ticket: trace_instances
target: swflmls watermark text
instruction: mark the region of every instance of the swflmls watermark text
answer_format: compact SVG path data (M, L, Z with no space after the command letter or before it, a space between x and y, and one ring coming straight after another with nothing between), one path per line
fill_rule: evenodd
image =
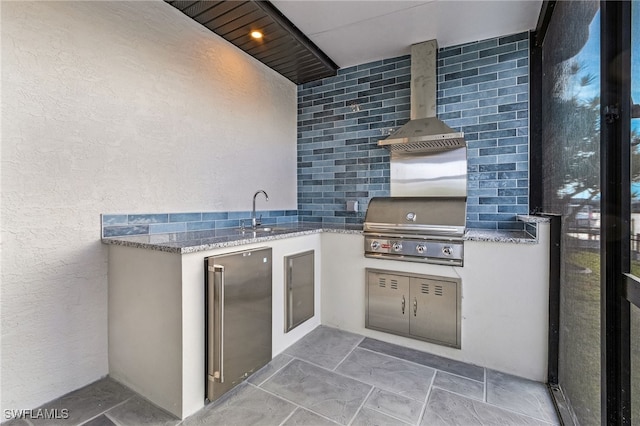
M4 409L4 417L6 420L13 419L52 419L54 420L69 419L69 409Z

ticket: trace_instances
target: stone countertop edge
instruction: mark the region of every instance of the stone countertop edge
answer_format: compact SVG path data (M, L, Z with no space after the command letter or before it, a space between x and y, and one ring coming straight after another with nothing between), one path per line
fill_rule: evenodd
M472 229L467 231L464 237L465 241L490 242L524 244L538 244L538 239L525 231L503 230Z
M517 220L527 223L550 223L551 219L548 217L541 216L527 215L518 215L516 216Z
M350 225L346 226L342 225L303 224L289 229L282 229L275 233L251 237L234 232L230 232L226 235L217 235L187 238L186 236L189 232L178 233L143 235L134 235L119 237L110 237L102 238L102 244L125 246L181 254L187 254L221 248L242 246L248 244L261 243L288 238L324 232L362 235L361 226ZM537 244L539 240L525 231L470 229L465 234L464 241L470 241L527 244Z

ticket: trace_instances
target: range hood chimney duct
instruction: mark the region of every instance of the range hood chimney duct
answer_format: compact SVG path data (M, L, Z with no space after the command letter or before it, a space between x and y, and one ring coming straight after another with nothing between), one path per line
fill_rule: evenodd
M378 141L378 145L386 147L392 151L421 152L439 151L466 147L464 133L455 131L436 117L437 65L437 40L432 40L411 45L411 110L410 121L392 133L386 139Z

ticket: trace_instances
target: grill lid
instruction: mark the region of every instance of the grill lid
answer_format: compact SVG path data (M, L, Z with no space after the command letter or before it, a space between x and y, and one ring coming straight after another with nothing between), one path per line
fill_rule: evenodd
M370 232L435 236L462 237L465 231L466 223L466 197L375 197L370 200L366 214L363 228L364 232Z

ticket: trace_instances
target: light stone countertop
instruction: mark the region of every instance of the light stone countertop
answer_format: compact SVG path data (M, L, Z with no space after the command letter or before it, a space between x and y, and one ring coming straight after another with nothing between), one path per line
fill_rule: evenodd
M335 232L351 234L362 234L362 225L334 225L302 222L304 223L293 223L273 226L270 232L261 231L255 232L248 227L244 232L237 228L231 228L144 235L134 235L118 237L111 237L101 238L104 244L125 246L155 250L174 253L184 254L220 248L240 246L248 244L258 243L324 232Z
M527 215L518 215L516 216L518 220L527 223L550 223L551 219L548 217L543 216Z
M325 232L362 235L362 225L337 225L303 222L289 224L275 225L270 232L259 231L255 232L250 229L243 231L233 228L144 235L136 235L102 238L102 243L109 245L116 245L155 250L173 253L184 254L228 247L233 247ZM469 229L465 234L464 241L471 241L529 244L537 244L537 238L524 231Z
M538 240L536 237L525 231L478 229L468 229L464 238L467 241L475 241L494 242L505 243L528 244L537 244Z

